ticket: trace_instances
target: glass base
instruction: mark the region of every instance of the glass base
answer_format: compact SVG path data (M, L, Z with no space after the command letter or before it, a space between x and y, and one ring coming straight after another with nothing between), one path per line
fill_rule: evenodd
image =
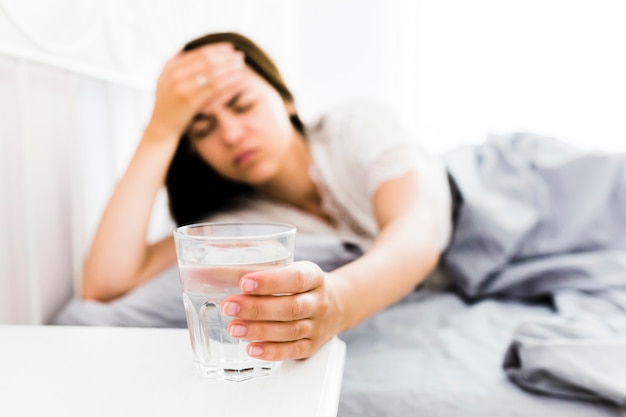
M249 380L255 378L269 376L276 367L278 363L255 361L257 363L249 363L236 366L221 366L197 364L198 368L205 377L213 379L218 379L239 382Z

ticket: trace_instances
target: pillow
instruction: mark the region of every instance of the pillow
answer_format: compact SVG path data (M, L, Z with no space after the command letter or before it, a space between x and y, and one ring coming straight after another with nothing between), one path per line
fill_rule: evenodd
M123 296L111 302L101 302L76 298L70 300L53 318L50 324L65 325L126 326L131 327L187 327L177 267L173 266L149 281ZM317 263L324 271L331 271L361 256L362 252L356 245L343 241L334 236L299 234L296 237L294 260L307 260Z

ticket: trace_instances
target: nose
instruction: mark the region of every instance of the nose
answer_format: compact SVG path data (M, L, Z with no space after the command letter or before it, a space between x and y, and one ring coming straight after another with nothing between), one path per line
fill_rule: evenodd
M231 146L239 142L243 136L244 132L244 128L240 120L239 120L234 116L230 115L222 117L219 123L219 133L222 140L227 145Z

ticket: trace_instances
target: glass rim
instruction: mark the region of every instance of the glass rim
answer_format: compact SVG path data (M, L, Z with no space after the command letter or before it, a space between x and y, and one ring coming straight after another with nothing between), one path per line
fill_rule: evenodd
M193 223L177 227L173 233L175 238L182 239L202 240L211 241L230 241L251 240L277 239L296 234L297 228L292 224L280 222L257 221L234 221L222 222L218 221L214 222L205 222ZM203 235L193 235L184 232L192 229L206 227L216 227L238 226L272 226L284 229L275 232L265 233L251 233L239 236L225 236Z

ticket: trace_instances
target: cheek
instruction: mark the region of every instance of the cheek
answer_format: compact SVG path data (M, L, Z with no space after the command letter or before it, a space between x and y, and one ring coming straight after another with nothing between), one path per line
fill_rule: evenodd
M212 141L202 141L197 143L195 149L197 153L203 161L218 171L220 167L220 163L224 163L225 159L220 153L219 147L215 146Z
M275 122L271 124L271 129L273 134L281 134L285 135L291 133L293 127L291 123L289 115L281 98L280 101L274 102L267 109L266 120L272 120Z

